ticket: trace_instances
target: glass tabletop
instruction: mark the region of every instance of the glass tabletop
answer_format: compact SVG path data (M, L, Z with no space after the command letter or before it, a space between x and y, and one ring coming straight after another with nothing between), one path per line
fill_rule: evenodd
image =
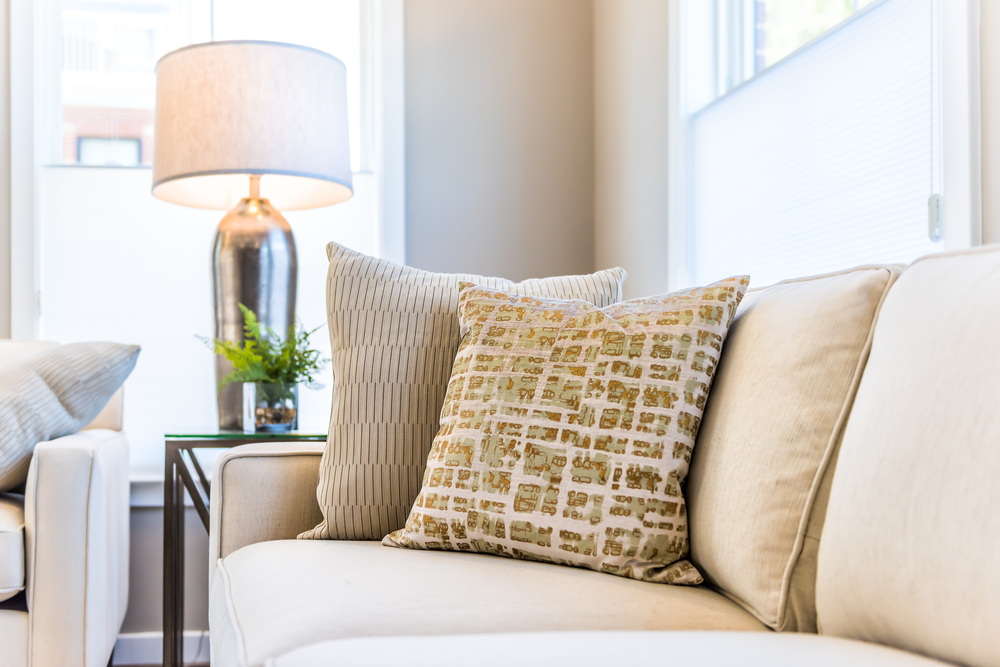
M273 440L290 441L326 441L326 434L310 434L298 432L273 433L267 432L247 433L240 431L224 431L215 433L197 434L165 434L165 438L171 440L210 440L214 441L237 440L254 440L269 441Z

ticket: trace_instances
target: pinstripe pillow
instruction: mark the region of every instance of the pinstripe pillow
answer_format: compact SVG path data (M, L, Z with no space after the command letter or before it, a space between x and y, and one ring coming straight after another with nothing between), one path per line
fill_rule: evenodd
M20 356L0 367L0 491L14 488L26 479L33 449L39 442L71 434L93 421L134 368L140 350L139 346L102 342L70 344L46 348Z
M330 264L327 281L327 299L334 377L333 405L328 439L321 463L317 496L325 521L298 537L308 539L377 540L402 527L420 489L429 451L439 427L439 418L451 371L460 342L459 282L469 282L525 295L559 299L583 299L601 308L620 301L625 270L617 268L588 275L526 280L522 282L465 274L438 274L402 266L358 253L332 242L327 247Z

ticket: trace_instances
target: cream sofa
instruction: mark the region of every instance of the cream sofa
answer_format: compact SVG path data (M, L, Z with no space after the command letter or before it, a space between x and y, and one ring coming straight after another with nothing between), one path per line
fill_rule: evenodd
M569 664L760 665L1000 665L1000 249L990 248L927 257L908 267L865 267L748 292L726 343L686 480L692 560L709 582L697 588L651 584L584 570L482 555L390 549L377 542L292 540L322 519L315 496L322 446L284 444L239 446L218 460L212 492L210 624L213 666L430 664L455 665Z
M108 663L127 608L129 520L128 444L122 429L122 394L120 389L96 419L81 432L36 445L23 494L0 492L0 592L19 594L0 603L0 667L102 667ZM0 365L20 355L56 343L1 340Z

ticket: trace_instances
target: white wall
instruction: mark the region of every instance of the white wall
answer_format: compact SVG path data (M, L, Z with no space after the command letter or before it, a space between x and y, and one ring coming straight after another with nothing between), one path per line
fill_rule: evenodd
M669 59L668 26L669 3L663 0L594 0L594 32L595 260L598 267L619 265L625 268L629 276L623 288L626 299L667 292L668 136L669 97L668 92Z
M516 279L593 271L594 265L593 218L593 95L592 6L582 0L409 0L405 4L407 264L428 270L470 272Z

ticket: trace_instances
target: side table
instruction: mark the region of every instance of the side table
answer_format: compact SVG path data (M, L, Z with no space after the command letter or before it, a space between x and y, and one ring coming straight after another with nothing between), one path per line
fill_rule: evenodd
M326 440L326 434L221 432L214 434L166 434L165 439L166 446L164 483L163 622L163 667L183 667L185 510L184 503L186 489L207 532L210 526L210 483L194 453L198 448L229 448L245 444L265 442L322 442Z

